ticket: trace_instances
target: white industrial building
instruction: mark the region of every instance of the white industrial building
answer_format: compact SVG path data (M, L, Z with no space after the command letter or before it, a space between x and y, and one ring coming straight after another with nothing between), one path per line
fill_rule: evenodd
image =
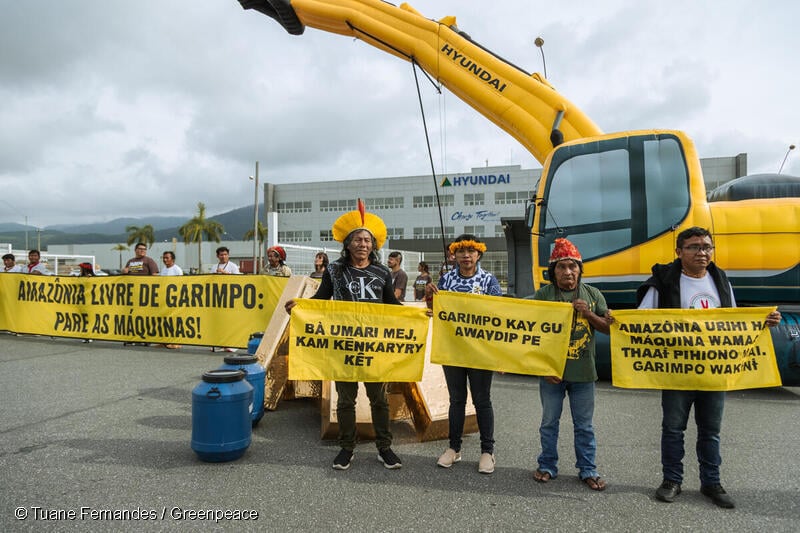
M467 172L449 173L435 178L441 207L441 223L433 177L429 175L278 184L264 183L264 208L269 241L298 247L303 253L290 252L287 262L295 273L306 274L311 270L313 251L323 249L333 252L332 260L342 247L331 238L331 223L344 212L355 209L357 198L363 199L369 211L381 216L389 230L385 249L420 252L404 260L403 267L414 279L418 258L424 256L434 275L443 259L444 243L462 233L472 233L485 240L489 249L481 264L504 282L508 272L507 244L504 226L510 220L522 220L526 200L531 199L542 169L525 169L518 165L476 167ZM747 160L746 153L735 156L700 159L708 190L746 174ZM120 259L119 252L111 250L115 243L77 245L51 245L47 251L52 254L91 255L103 268L117 268ZM197 245L176 241L155 243L149 255L159 261L163 250L174 250L179 264L187 271L198 264ZM221 243L231 249L231 258L236 261L252 260L253 241L228 241ZM214 252L219 243L203 243L202 260L203 270L216 263ZM444 225L444 241L440 228Z

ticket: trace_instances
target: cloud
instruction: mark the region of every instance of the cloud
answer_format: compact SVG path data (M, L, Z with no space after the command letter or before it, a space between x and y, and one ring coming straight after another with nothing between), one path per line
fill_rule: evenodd
M29 216L32 224L94 222L125 216L192 214L198 201L205 201L211 215L250 203L254 162L260 160L262 181L287 182L427 174L431 168L413 71L409 64L359 41L307 28L303 36L289 36L277 23L257 12L242 10L236 0L198 3L190 0L120 2L73 0L69 2L5 2L0 27L0 174L4 198L13 198L8 220ZM754 6L744 0L647 4L630 0L576 1L558 5L506 0L487 10L485 5L445 0L413 6L433 19L456 14L459 27L489 49L526 70L542 71L542 59L532 39L543 36L549 80L604 130L683 128L696 142L701 157L748 153L751 172L776 171L789 143L798 143L799 109L794 103L798 79L793 55L800 45L793 23L800 14L797 4ZM424 75L417 73L436 173L462 171L485 165L516 164L535 168L540 164L512 138L446 91L440 96ZM800 166L791 155L783 172L800 173Z

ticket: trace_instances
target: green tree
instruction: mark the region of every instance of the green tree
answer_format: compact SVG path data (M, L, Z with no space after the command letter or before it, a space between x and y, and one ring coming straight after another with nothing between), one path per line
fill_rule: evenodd
M121 271L122 267L122 251L126 251L129 250L129 247L123 244L120 243L115 245L115 246L111 249L119 252L119 268Z
M260 266L262 262L262 258L263 244L266 239L268 231L261 221L257 221L258 241L259 244L258 249L258 261L259 265L254 266L254 272L257 273L260 271ZM243 235L243 240L246 241L252 240L254 236L254 229L250 229Z
M206 205L199 201L197 214L185 224L179 227L178 232L183 237L185 244L198 243L198 272L202 271L202 255L201 250L204 234L208 240L219 243L224 232L224 227L220 222L206 218Z
M139 242L144 242L149 249L155 241L154 230L153 226L149 224L140 227L132 225L126 226L125 231L128 233L127 244L129 246Z

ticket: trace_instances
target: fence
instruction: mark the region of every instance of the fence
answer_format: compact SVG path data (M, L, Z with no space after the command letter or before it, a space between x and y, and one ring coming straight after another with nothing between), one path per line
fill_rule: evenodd
M325 252L331 261L338 259L342 250L341 245L330 248L326 247L320 248L289 244L280 244L287 252L287 264L295 275L308 275L314 271L314 259L317 253ZM378 253L381 263L386 264L390 252L399 251L403 257L401 268L408 274L408 284L406 288L406 301L413 301L413 283L417 276L417 267L419 262L424 260L424 253L415 251L394 250L384 246Z
M53 254L42 252L40 254L40 262L50 271L51 275L64 276L78 276L80 273L80 263L91 263L96 273L98 273L95 261L95 256L89 255ZM11 250L10 253L14 254L16 263L20 265L26 265L28 262L28 251ZM104 271L101 275L106 275Z

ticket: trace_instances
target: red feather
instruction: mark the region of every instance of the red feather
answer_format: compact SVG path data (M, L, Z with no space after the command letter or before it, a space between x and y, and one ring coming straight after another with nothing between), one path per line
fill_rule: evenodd
M363 227L365 224L365 205L363 201L359 198L358 197L357 204L359 213L360 213L362 225Z

